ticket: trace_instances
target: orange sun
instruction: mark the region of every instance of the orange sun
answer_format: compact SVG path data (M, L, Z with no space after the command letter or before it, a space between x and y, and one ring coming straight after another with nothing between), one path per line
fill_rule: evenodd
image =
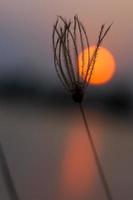
M105 48L101 47L100 47L98 51L98 52L96 60L94 67L94 70L91 77L90 81L88 80L90 84L96 85L103 84L111 80L113 76L116 69L116 65L115 60L113 56L110 51ZM88 51L87 47L84 51L84 68L81 67L83 67L83 63L82 59L83 55L82 52L80 53L78 58L79 64L79 72L81 77L85 77L86 72L88 63ZM91 58L95 49L95 46L91 46L90 49L90 56Z

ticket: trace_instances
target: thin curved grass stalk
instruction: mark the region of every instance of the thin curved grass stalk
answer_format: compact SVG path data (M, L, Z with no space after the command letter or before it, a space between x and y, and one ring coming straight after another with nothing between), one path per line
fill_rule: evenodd
M104 187L105 193L107 197L108 200L113 200L113 199L109 186L107 181L102 167L97 153L93 140L92 135L91 137L91 133L89 129L85 113L84 109L82 105L83 104L79 104L80 109L83 119L84 124L86 128L87 133L89 140L90 144L94 157L95 163L96 161L97 169L98 171L103 185Z
M16 190L15 187L14 183L11 176L9 168L7 162L3 149L1 142L0 145L0 163L2 171L2 172L6 186L6 187L8 191L9 196L11 200L19 200L19 198Z
M84 27L79 20L77 14L74 18L73 22L70 21L68 22L61 16L58 17L53 29L53 42L54 60L56 71L61 81L71 96L74 102L78 103L81 112L88 136L88 137L93 154L94 158L102 183L106 196L108 200L113 200L111 192L109 188L109 185L106 178L97 153L87 122L86 116L82 104L83 99L87 86L91 79L93 73L98 51L101 44L103 40L112 26L112 23L106 30L104 25L102 25L99 34L96 46L93 54L90 58L90 49L88 37ZM83 75L84 70L85 56L84 52L85 44L87 45L88 53L88 61L87 70L85 71L85 75ZM81 76L80 73L78 55L82 52L82 65ZM73 56L71 50L71 49L73 49Z

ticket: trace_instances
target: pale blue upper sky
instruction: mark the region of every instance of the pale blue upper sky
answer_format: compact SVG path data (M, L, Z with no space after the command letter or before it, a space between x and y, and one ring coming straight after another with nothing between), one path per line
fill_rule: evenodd
M91 1L85 0L70 0L66 1L62 0L1 0L0 3L0 69L0 75L22 71L29 72L38 75L38 77L43 79L48 77L48 74L56 75L53 72L53 58L51 38L52 31L52 27L56 19L56 15L61 15L67 18L71 18L74 14L78 14L81 20L85 26L88 34L89 39L91 44L94 44L97 38L98 32L102 23L110 24L113 20L114 24L110 32L104 41L103 45L113 53L117 63L117 72L122 78L132 76L133 70L133 58L132 53L133 45L133 41L132 37L133 33L133 23L132 25L133 14L132 10L133 6L133 2L130 0L123 1L117 0L95 0ZM25 67L18 67L26 64L33 65L31 68L25 69Z

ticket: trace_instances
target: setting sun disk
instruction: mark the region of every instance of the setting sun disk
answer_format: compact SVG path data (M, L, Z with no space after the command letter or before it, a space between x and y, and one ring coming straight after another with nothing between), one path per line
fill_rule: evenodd
M96 56L96 61L95 63L93 72L90 81L89 79L90 71L88 74L87 81L88 79L88 84L98 85L100 84L104 84L111 80L112 79L116 69L116 65L115 60L113 56L110 51L105 48L101 47L100 47L98 51L97 58ZM78 58L79 64L79 72L81 77L85 78L86 73L88 65L88 50L87 47L84 51L84 62L83 59L83 54L82 52L80 53ZM92 57L95 50L95 46L91 46L90 49L90 58Z

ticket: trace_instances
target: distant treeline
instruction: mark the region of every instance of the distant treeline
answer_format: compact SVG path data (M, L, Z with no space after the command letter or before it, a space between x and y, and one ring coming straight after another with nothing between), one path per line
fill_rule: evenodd
M67 93L63 88L52 85L53 86L46 84L45 86L31 80L32 81L25 82L21 80L17 79L9 79L7 80L0 80L0 97L1 99L20 100L24 99L33 102L38 101L41 103L49 103L55 105L64 105L66 106L71 104L70 98L68 97ZM106 107L112 110L131 110L133 107L133 96L130 90L127 88L120 87L120 85L115 85L117 86L113 87L108 91L108 90L105 86L97 87L89 87L86 94L85 99L86 104L90 105L91 106L99 106Z

